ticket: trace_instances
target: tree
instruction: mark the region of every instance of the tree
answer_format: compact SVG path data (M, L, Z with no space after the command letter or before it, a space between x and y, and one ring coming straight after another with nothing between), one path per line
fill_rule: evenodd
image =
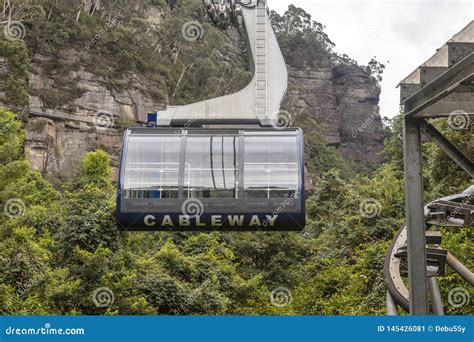
M373 57L369 62L366 68L369 74L373 76L378 82L382 82L382 75L385 69L385 65L376 60L376 57Z
M111 175L110 158L107 152L101 149L93 152L87 153L84 157L82 161L81 169L82 187L90 185L97 186L102 189L106 190L111 188L111 183L110 179Z
M30 65L29 56L29 51L24 41L20 39L11 41L6 39L6 35L2 34L0 36L0 50L7 63L4 68L6 79L0 83L0 91L5 91L5 99L2 100L9 105L23 108L29 104L28 91L28 74ZM26 116L22 119L26 121Z
M60 243L60 250L64 260L69 260L71 251L78 247L83 250L94 252L100 245L114 250L118 249L120 236L116 224L114 214L115 204L110 176L111 172L109 155L104 151L99 150L87 153L83 159L79 183L72 187L73 191L66 194L63 206L63 213L64 221L59 230L57 237Z
M0 165L5 165L11 162L19 159L22 153L23 142L25 138L25 134L21 127L21 121L18 120L15 114L4 109L0 107Z

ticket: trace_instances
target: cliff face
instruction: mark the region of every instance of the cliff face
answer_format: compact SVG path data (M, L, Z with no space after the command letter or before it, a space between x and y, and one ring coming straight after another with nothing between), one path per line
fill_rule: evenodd
M380 93L380 88L373 78L360 70L340 66L333 69L333 83L335 87L337 103L337 110L341 117L341 122L339 128L341 143L338 148L343 155L356 160L360 160L367 163L376 164L380 163L384 159L382 154L384 137L383 127L378 105Z
M54 173L67 172L86 152L102 147L112 155L112 166L116 169L118 165L118 157L124 128L145 122L147 112L162 108L175 97L177 88L184 94L179 101L187 98L188 89L205 89L210 87L203 80L210 79L209 84L221 84L226 85L208 92L216 96L235 91L236 85L232 83L232 79L246 79L233 71L237 69L229 61L235 61L235 44L230 44L228 39L218 31L206 26L206 35L214 34L225 40L225 44L215 42L216 46L228 46L224 48L207 47L217 65L222 64L222 70L211 69L207 61L191 75L186 74L200 58L193 56L207 49L193 50L196 45L187 47L181 43L155 44L153 52L157 51L156 64L167 58L170 66L179 70L166 77L175 79L174 83L155 78L151 81L149 70L121 72L119 79L114 79L113 85L107 76L109 67L105 60L102 73L96 73L90 65L96 53L94 49L61 48L49 55L38 52L38 48L31 49L31 65L28 83L29 89L29 108L32 113L28 121L26 149L33 168ZM347 158L369 163L379 163L382 159L381 152L383 148L383 130L377 106L380 92L376 81L359 67L335 66L328 56L314 58L310 64L303 60L289 65L289 88L285 103L290 103L294 113L304 112L315 120L327 143L334 146ZM156 8L144 15L144 26L160 27L160 22L151 20L158 17ZM187 52L190 60L187 64L180 61ZM236 58L244 66L245 58L242 54ZM0 92L0 103L9 103ZM0 62L8 64L2 57L0 51ZM163 69L169 69L164 63Z
M289 67L290 86L288 92L286 101L291 103L296 113L303 112L307 113L317 121L327 143L334 146L347 158L371 164L380 163L383 159L382 153L384 136L382 122L378 110L378 106L380 91L376 81L360 68L332 65L328 59L324 59L310 66L304 65L294 65Z
M53 92L60 86L57 79L48 74L42 66L45 61L45 56L35 55L32 59L32 71L29 76L30 102L29 108L32 113L28 121L27 128L26 150L33 168L44 171L46 170L59 173L72 167L87 152L101 147L111 153L113 169L117 170L119 154L124 126L133 126L146 121L146 113L163 107L164 103L159 103L151 98L144 86L147 81L134 74L128 74L124 81L128 85L126 89L118 90L108 87L105 79L86 71L82 68L76 71L71 71L61 77L61 82L68 84L74 84L75 90L71 100L53 108L44 101L45 96L37 95ZM62 63L67 64L78 63L77 54L73 51L66 51L61 54L63 56Z

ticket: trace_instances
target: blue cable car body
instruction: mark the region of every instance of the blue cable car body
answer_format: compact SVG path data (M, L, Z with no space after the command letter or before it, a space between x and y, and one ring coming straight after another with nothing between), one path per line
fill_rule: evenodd
M299 128L276 129L272 128L258 128L246 129L149 127L127 129L124 134L120 163L117 198L117 220L122 230L137 231L299 231L305 227L303 134Z

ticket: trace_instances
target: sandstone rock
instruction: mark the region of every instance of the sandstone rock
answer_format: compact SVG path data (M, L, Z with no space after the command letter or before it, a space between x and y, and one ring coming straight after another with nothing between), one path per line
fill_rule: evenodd
M374 79L364 73L359 69L344 67L336 67L334 70L334 81L338 105L337 109L341 114L340 130L341 142L339 149L345 156L371 164L379 164L383 159L382 151L383 147L384 133L378 105L380 93L380 89Z
M54 77L46 72L42 65L47 59L40 55L35 55L32 60L32 71L29 76L30 100L30 110L58 119L47 119L49 135L44 131L33 129L45 119L33 117L27 127L28 136L26 146L27 153L33 168L42 171L47 170L54 173L65 172L76 163L86 152L100 148L107 150L112 156L112 163L115 175L118 164L118 157L124 128L119 127L106 129L95 124L96 115L105 114L111 117L111 123L114 127L124 122L129 122L138 125L146 121L146 113L163 107L164 103L157 103L146 93L146 88L139 84L144 81L134 74L127 75L123 83L128 85L127 89L120 91L108 88L104 79L80 68L69 72L62 81L76 86L80 91L75 99L70 103L59 104L56 108L48 108L36 93L57 87ZM70 50L58 52L66 64L77 61L77 52Z
M327 63L316 63L310 68L302 60L301 65L294 65L289 68L289 89L287 95L286 102L296 109L296 114L304 112L316 119L328 144L335 145L345 157L373 164L380 163L383 159L382 153L384 137L382 123L378 110L378 106L380 91L376 81L368 75L359 67L339 66L333 66Z

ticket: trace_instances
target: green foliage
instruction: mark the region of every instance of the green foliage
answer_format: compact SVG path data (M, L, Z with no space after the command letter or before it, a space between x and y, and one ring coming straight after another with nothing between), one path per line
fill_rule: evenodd
M109 155L103 150L99 149L98 151L87 153L83 159L81 171L84 184L91 185L96 185L102 188L106 189L111 186L110 179L111 175L111 171L110 160Z
M0 37L0 51L2 56L5 57L7 63L6 68L7 71L5 79L0 81L0 91L6 92L5 102L12 106L23 107L29 105L28 88L28 75L30 64L28 49L23 40L13 41L6 40L3 34Z
M4 109L0 107L0 133L1 131L0 140L0 165L4 165L9 163L19 158L22 151L23 142L25 137L24 133L21 129L21 122L17 120L15 114Z
M433 143L428 143L426 147L425 157L426 161L426 173L430 175L427 181L427 188L430 190L432 198L436 198L466 189L473 181L466 172L458 166L440 149ZM446 120L435 120L433 123L440 132L444 135L467 156L470 160L474 160L474 125L469 125L466 130L457 130L450 128ZM445 167L440 167L441 164Z
M119 240L118 232L114 217L114 204L109 193L103 191L99 188L95 187L89 187L74 194L69 194L64 201L64 222L59 228L57 239L60 243L60 251L65 258L69 258L71 250L78 246L83 249L90 251L94 251L101 245L114 249L118 248Z
M402 177L403 175L403 130L402 132L403 116L399 115L389 121L389 127L390 131L388 137L385 141L385 150L384 152L390 162L390 164L394 171Z
M63 222L59 229L57 237L60 243L60 252L66 260L70 257L70 251L77 247L92 252L101 246L116 250L119 245L119 235L114 216L114 205L113 188L110 179L111 172L110 165L110 160L108 154L102 150L87 153L83 160L79 180L79 184L76 184L72 193L66 193L63 203Z
M272 24L278 37L279 44L287 64L294 65L301 65L303 62L312 64L327 60L328 54L332 54L332 48L335 46L324 31L325 27L322 24L312 20L311 15L307 13L302 9L298 8L293 5L289 5L288 10L281 16L273 10L271 13Z
M0 108L0 145L0 204L3 210L0 216L0 237L4 237L11 233L13 228L25 225L33 225L40 229L49 227L44 222L46 212L41 208L46 208L59 198L59 194L55 191L49 183L43 179L39 173L31 170L30 169L27 161L23 159L22 150L25 135L24 131L21 127L21 123L14 114L5 110ZM14 216L10 219L5 213L9 213ZM14 205L8 206L9 201L13 201Z

